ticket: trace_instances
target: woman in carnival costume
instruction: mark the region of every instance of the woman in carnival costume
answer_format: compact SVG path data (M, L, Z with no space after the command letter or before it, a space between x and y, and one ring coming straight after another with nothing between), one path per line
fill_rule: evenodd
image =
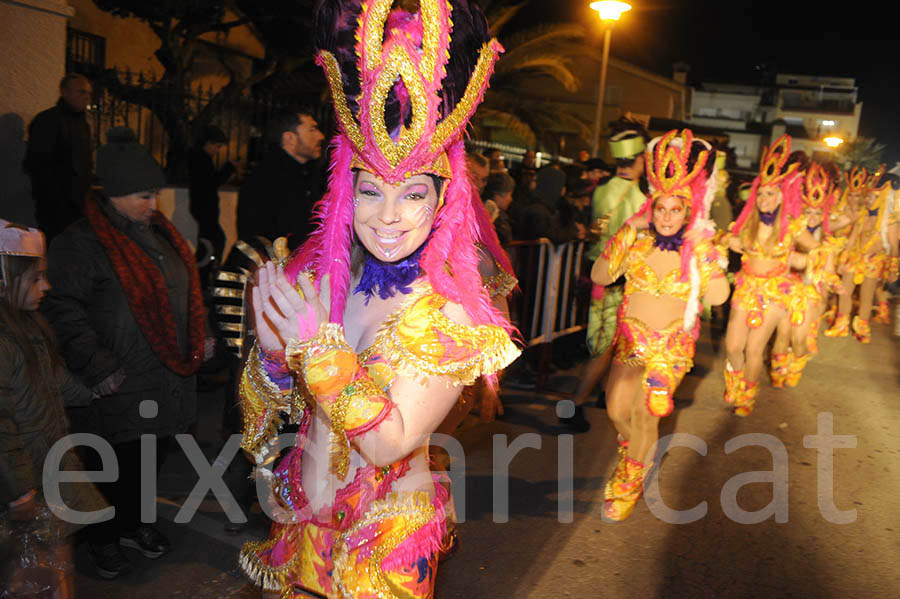
M269 447L280 411L300 426L296 443L271 474L278 516L267 541L247 543L241 553L242 568L264 589L284 597L304 596L304 591L332 597L432 597L437 554L445 527L446 491L434 482L427 461L428 435L437 428L458 399L461 387L500 370L520 353L510 339L510 325L492 305L478 272L479 254L462 134L483 93L502 46L490 38L485 20L476 7L462 0L422 0L394 9L392 0L322 2L317 14L318 63L326 70L341 132L334 139L328 192L318 205L319 229L284 265L266 264L253 295L259 343L251 352L241 383L245 425L243 447L261 463L276 455Z
M693 138L691 131L672 131L651 141L646 150L646 168L651 194L640 211L613 236L592 268L592 280L599 285L607 285L624 275L626 281L607 392L608 413L619 434L619 463L605 490L604 515L611 520L623 520L629 516L642 493L644 479L652 465L652 454L658 438L658 421L673 411L673 393L692 366L702 299L711 306L726 302L730 289L722 268L726 261L712 242L715 226L707 218L715 190L715 152L707 142Z
M780 320L788 315L795 290L795 280L789 275L793 257L798 258L794 265L802 269L807 261L793 253L795 244L807 252L819 245L806 228L806 220L800 216L802 179L801 171L807 156L802 152L791 153L791 138L785 134L764 151L759 174L754 180L748 200L729 233L720 239L734 251L742 254L742 268L736 277L729 321L726 334L725 401L733 405L735 415L746 416L752 412L759 387L758 380L763 370L763 353Z
M846 185L831 211L830 227L835 238L844 240L845 245L859 217L861 206L865 203L866 185L868 178L868 172L865 167L855 166L845 173ZM838 294L830 294L828 301L828 308L822 318L825 323L831 328L834 324L838 306ZM832 336L826 331L826 336ZM847 323L849 331L849 318ZM846 256L842 255L842 261Z
M841 291L840 277L835 274L835 265L838 255L843 248L846 240L833 237L830 225L830 210L837 198L838 191L836 184L840 172L834 164L823 165L813 162L803 175L802 204L807 230L819 245L807 255L805 269L792 273L796 280L796 289L790 309L791 316L779 322L773 347L770 375L774 387L793 387L798 384L809 358L818 351L818 330L827 297L831 290Z
M837 316L832 327L824 333L830 337L843 337L849 335L853 291L859 286L859 310L852 322L852 329L857 339L862 343L869 343L871 339L870 319L876 287L885 280L896 280L898 273L898 224L894 197L896 189L900 189L900 180L894 175L885 172L883 166L866 182L864 200L847 243L846 256L840 268L843 278L843 293L839 296Z

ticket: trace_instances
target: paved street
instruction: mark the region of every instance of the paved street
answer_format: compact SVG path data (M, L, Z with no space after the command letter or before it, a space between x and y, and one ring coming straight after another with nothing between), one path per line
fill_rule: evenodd
M852 339L821 339L821 353L809 363L806 376L797 389L776 390L764 384L753 416L738 420L722 406L722 357L705 328L698 346L697 364L677 393L676 412L663 421L661 434L686 433L677 444L695 447L673 447L661 463L656 488L625 523L609 524L601 518L603 485L615 462L615 435L603 410L589 408L592 431L572 438L556 424L556 395L506 391L506 417L495 423L466 422L461 437L466 453L465 523L460 526L461 545L456 555L439 568L437 598L495 597L894 597L900 587L900 477L900 408L897 340L888 336L888 326L875 325L873 344L864 347ZM160 499L161 529L170 535L177 549L157 562L129 553L139 570L122 580L109 582L81 573L77 581L78 598L258 597L235 570L235 555L242 540L265 536L265 518L254 513L247 533L233 538L222 533L223 516L215 501L207 500L190 525L172 524L179 499ZM493 456L495 443L502 449L517 441L540 440L540 449L525 448L510 462L508 523L495 522L493 471L504 461ZM176 496L193 486L190 470L184 457L176 454L164 467L159 494ZM198 437L208 440L207 455L214 455L221 400L207 395ZM847 447L833 450L833 468L823 468L831 451L817 450L818 441L804 437L822 435L830 421L835 435L852 436ZM773 501L773 450L779 478L777 513L756 524L746 521ZM558 462L573 464L573 494L558 495ZM555 391L571 391L576 383L577 369L555 375L550 385ZM691 523L676 524L670 510L690 510L704 501L706 511ZM80 572L90 572L90 561L82 545L77 556ZM573 506L572 518L558 510L560 504ZM566 450L574 440L574 456Z

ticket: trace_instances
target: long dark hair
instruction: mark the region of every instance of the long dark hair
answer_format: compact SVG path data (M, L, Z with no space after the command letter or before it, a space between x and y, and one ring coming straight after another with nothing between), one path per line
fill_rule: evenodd
M43 258L22 256L2 255L3 279L0 296L0 328L6 329L22 350L25 364L25 374L33 389L49 389L49 383L42 374L38 355L33 344L33 338L37 335L44 337L48 347L51 361L59 360L54 334L47 320L37 311L23 310L21 305L28 290L25 286L25 276L30 270L38 268Z

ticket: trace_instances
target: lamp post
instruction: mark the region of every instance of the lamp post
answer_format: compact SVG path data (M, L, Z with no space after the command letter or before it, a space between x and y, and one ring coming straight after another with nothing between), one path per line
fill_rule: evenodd
M604 40L601 67L599 88L592 144L592 156L597 157L599 150L599 142L602 125L602 116L605 92L607 67L611 38L612 26L621 16L625 12L631 9L631 5L625 2L609 0L591 2L590 8L598 12L599 17L605 26Z

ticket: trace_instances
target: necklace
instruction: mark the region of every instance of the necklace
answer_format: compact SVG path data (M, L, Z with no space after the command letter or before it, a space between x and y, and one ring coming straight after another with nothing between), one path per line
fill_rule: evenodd
M417 250L402 260L395 262L384 262L378 259L366 250L362 277L353 294L364 293L366 297L365 304L376 294L382 299L392 298L398 291L403 294L409 294L412 290L411 285L422 273L419 261L426 244L424 243Z

